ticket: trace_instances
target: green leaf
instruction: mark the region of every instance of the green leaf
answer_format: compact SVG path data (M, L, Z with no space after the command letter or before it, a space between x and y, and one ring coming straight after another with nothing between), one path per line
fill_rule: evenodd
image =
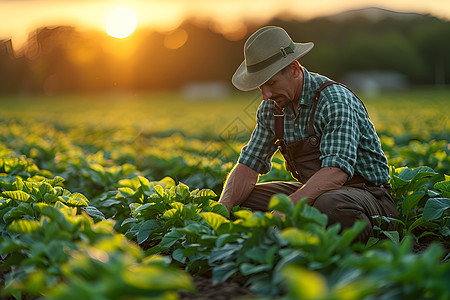
M234 244L226 244L219 248L214 248L211 252L211 254L209 258L209 263L212 264L215 262L220 261L227 261L235 257L240 250L240 247L239 247Z
M123 268L120 275L123 280L131 289L130 293L137 294L138 291L147 291L147 296L149 291L157 292L164 291L188 290L194 292L195 290L191 277L186 273L179 270L170 268L166 265L148 264L143 263L130 266L129 268ZM160 294L155 294L160 297L146 297L149 298L158 298L162 299L166 298L170 299L172 298L164 297ZM115 290L121 291L119 287L115 287ZM113 286L108 288L114 290ZM137 298L135 297L125 297L126 298Z
M89 201L83 194L79 193L74 193L70 195L70 200L75 201L80 203L80 206L87 206L89 202Z
M34 211L32 207L29 203L23 202L21 202L18 206L12 209L6 214L4 215L3 219L6 220L16 219L21 218L25 215L34 216Z
M354 223L352 227L346 229L342 232L341 237L338 242L340 248L343 249L349 248L351 244L365 227L368 226L366 222L358 220Z
M408 215L409 211L414 208L418 206L417 205L421 199L425 196L425 191L417 191L407 196L403 201L402 207L405 215Z
M145 210L154 204L152 203L146 203L142 205L141 205L136 209L133 211L132 212L132 217L134 218L138 216ZM139 205L138 203L137 205ZM131 208L131 205L130 206Z
M304 205L302 211L301 209L299 216L296 218L301 221L309 223L314 223L324 227L326 226L328 222L328 216L322 213L316 208L308 205Z
M189 198L190 198L191 194L190 195L189 187L185 184L180 182L176 187L175 190L176 195L179 196L180 200L184 200L184 201Z
M131 223L135 223L139 221L137 218L129 218L125 219L121 224L121 227L127 224Z
M417 227L421 226L427 222L422 218L424 217L420 217L414 221L411 225L409 225L407 229L408 233L410 233Z
M40 206L41 214L47 216L59 224L62 228L66 228L67 229L71 227L70 223L67 220L64 214L58 209L54 207L50 206L46 205L48 206ZM60 202L57 203L61 204Z
M19 190L17 191L5 191L1 193L4 195L12 199L24 202L28 202L29 199L30 201L31 196L27 193Z
M22 191L24 188L24 182L22 178L20 177L16 177L16 182L15 182L17 189L18 190Z
M220 226L224 223L229 223L229 220L218 214L210 212L204 212L199 214L208 224L215 231L217 231Z
M282 194L279 194L272 196L270 200L268 210L274 210L278 211L287 215L291 213L294 209L294 205L287 195Z
M295 247L301 247L307 245L319 245L320 241L319 237L315 236L311 232L298 229L298 228L291 227L285 229L281 232L280 237L289 242L289 244Z
M180 213L178 212L180 211L175 208L173 208L165 211L163 215L163 218L169 221L169 220L174 219L178 219L179 214L176 213Z
M39 191L40 193L42 198L47 194L53 192L53 188L49 183L45 182L41 182L39 186Z
M263 248L262 245L258 245L247 250L244 255L248 258L255 262L257 262L261 264L265 263L266 259L266 249Z
M79 207L88 206L88 202L89 202L85 196L79 193L73 193L75 194L71 194L68 196L59 196L58 199L59 200L65 204L69 206L75 207Z
M222 282L226 281L229 277L238 272L238 268L234 262L228 262L213 268L212 275L212 279L213 285Z
M255 265L248 263L242 263L244 264L240 265L240 272L245 276L253 274L262 272L266 272L272 269L273 266L268 264L259 265Z
M424 207L423 214L423 218L428 221L437 219L441 217L445 211L446 210L450 208L450 199L448 198L429 198L427 202Z
M184 238L185 235L179 232L176 228L172 228L171 231L166 234L162 239L159 245L157 245L163 249L167 249L174 245L177 241L183 238Z
M194 203L202 203L212 199L216 198L217 196L214 191L213 191L209 189L202 189L204 190L200 190L195 196L193 200Z
M202 246L199 244L190 244L184 249L179 249L182 250L183 257L186 257L190 255L198 253L199 249Z
M398 176L401 180L406 181L413 181L429 176L438 174L432 169L432 168L424 166L413 169L411 169L407 168L402 170Z
M287 284L289 293L288 292L289 299L325 299L328 292L327 283L324 277L317 272L311 271L304 268L292 265L288 265L281 270L282 277L283 276Z
M275 259L275 255L278 251L279 250L279 246L276 244L274 245L273 245L266 251L265 256L265 261L266 263L271 265L273 264Z
M209 210L209 211L220 215L226 218L229 218L229 213L227 209L223 204L213 200L208 200L208 206L204 208L206 209L204 210Z
M183 249L179 248L177 249L175 249L172 254L172 258L177 261L183 263L181 264L185 264L186 260L186 257L183 252Z
M104 214L99 210L96 207L92 206L89 206L85 207L80 208L85 211L89 216L101 219L102 220L106 220Z
M18 220L14 220L7 228L7 230L11 231L11 232L24 234L25 233L31 233L39 230L42 229L42 225L40 221L34 220L30 220L20 219Z
M379 242L379 238L371 237L370 237L365 246L367 248L369 248L373 246Z
M436 189L440 191L442 196L446 198L450 198L450 180L447 180L438 182L434 185L434 189Z
M400 245L400 240L399 233L396 231L383 231L384 236L385 235L393 242L397 245Z
M159 185L154 186L153 188L157 195L161 198L166 198L167 195L166 194L163 187Z
M140 244L147 240L149 236L155 229L160 228L158 221L154 220L147 220L149 221L145 221L140 227L137 236L137 242Z
M135 194L135 190L132 189L128 187L119 187L118 190L123 197L131 197Z

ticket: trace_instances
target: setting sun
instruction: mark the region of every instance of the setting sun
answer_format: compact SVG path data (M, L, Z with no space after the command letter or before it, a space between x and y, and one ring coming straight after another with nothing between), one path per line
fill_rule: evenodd
M106 31L108 35L117 38L123 38L127 37L133 33L137 26L138 21L137 19L137 15L135 11L129 8L125 7L118 7L109 13L106 22Z

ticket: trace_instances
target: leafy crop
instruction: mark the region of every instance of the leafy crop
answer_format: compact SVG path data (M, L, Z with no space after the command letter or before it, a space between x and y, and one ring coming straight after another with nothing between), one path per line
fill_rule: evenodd
M254 104L231 100L231 103L188 103L174 99L179 111L190 118L174 118L172 106L163 101L134 102L131 98L129 103L117 105L118 111L112 111L113 107L92 101L91 107L81 109L63 101L48 102L44 113L37 114L40 108L32 103L16 111L5 108L0 113L3 125L0 129L0 297L62 299L176 299L179 290L195 291L190 275L210 276L214 283L236 280L266 299L372 299L376 298L445 299L450 298L450 256L449 252L450 216L448 116L445 112L446 99L436 102L438 109L432 107L399 116L401 111L410 111L398 107L400 102L381 99L367 103L391 169L392 194L400 214L399 219L375 216L377 236L364 245L357 242L357 236L365 224L358 223L340 233L339 225L327 226L327 217L301 200L295 207L284 194L271 198L270 209L281 212L283 217L266 212L254 212L238 207L229 215L225 207L217 202L222 186L253 126ZM277 153L270 173L260 177L260 182L276 180L293 180ZM385 221L396 224L397 230L383 231ZM224 127L217 126L217 115L210 111L215 109L220 113ZM207 107L209 112L197 117L201 107ZM407 103L423 108L421 99L420 103Z

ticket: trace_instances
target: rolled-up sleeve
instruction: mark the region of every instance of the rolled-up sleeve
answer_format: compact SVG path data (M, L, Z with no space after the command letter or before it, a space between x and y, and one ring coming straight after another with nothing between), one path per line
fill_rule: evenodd
M270 171L271 167L271 159L276 150L275 141L275 136L273 131L271 128L271 121L269 115L271 112L270 106L265 105L261 105L258 110L257 115L257 124L247 145L243 146L238 162L246 165L260 174L264 174Z
M337 102L329 102L322 107L320 125L322 134L320 148L321 153L322 167L337 167L343 170L349 177L349 179L353 177L355 170L359 140L360 135L355 112L348 103L336 101Z

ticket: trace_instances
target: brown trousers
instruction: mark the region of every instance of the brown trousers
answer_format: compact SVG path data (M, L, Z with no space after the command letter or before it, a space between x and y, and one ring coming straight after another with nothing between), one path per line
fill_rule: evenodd
M339 189L326 192L317 198L313 206L328 216L328 226L338 223L341 223L341 230L351 227L356 220L362 220L368 224L360 234L357 241L366 242L373 234L373 227L375 224L372 216L382 216L398 218L398 214L395 203L387 190L381 187L369 187L362 183L360 184L346 185ZM266 183L257 184L251 194L240 206L247 207L255 211L267 211L270 199L273 195L281 193L289 195L299 189L303 185L298 182L270 182ZM393 228L382 228L386 230L390 230Z

